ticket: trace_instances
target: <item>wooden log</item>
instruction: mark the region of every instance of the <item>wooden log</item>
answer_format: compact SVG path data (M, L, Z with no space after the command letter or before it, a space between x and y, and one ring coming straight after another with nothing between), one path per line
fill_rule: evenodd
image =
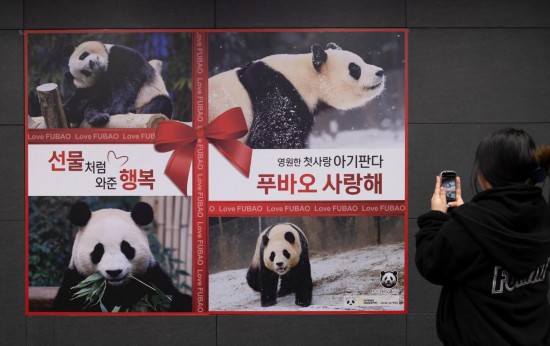
M109 122L105 126L105 128L156 128L160 122L168 119L165 115L161 114L137 114L130 113L126 114L111 115ZM83 121L80 125L81 128L93 128L90 124L85 121Z
M57 294L59 287L52 287L31 286L29 289L29 311L51 311L53 307L53 303Z
M57 84L53 83L41 84L36 88L41 110L41 113L45 120L46 126L48 128L68 128Z

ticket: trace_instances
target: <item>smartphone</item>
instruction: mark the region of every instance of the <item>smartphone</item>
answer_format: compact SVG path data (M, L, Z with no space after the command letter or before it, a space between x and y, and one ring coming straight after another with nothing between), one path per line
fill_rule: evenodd
M446 190L446 199L447 203L456 201L456 172L451 170L445 170L440 173L441 181L441 187L444 187Z

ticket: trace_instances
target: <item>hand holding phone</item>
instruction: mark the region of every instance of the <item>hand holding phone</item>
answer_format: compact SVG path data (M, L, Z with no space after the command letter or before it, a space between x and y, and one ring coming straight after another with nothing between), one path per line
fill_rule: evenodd
M448 205L450 202L454 202L458 199L456 197L457 183L457 176L455 171L449 170L445 170L440 173L441 181L441 187L445 188L446 194L446 201Z
M440 211L446 213L449 207L457 207L464 204L461 195L461 181L454 171L447 170L440 173L436 178L435 190L431 200L431 209Z

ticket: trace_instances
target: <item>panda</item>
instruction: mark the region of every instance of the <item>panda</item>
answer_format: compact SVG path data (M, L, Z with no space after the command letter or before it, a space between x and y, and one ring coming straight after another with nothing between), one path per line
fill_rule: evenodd
M104 126L109 121L109 117L116 114L137 113L149 114L160 113L170 118L174 108L160 73L162 62L155 60L148 63L138 51L121 45L104 44L98 41L87 41L75 47L70 46L66 48L66 54L70 55L68 64L69 72L65 75L77 88L73 96L65 102L64 107L65 114L69 123L78 124L85 120L94 127Z
M223 72L209 78L209 117L210 121L229 108L240 107L243 111L249 132L242 140L253 149L300 149L306 147L308 136L312 129L314 121L314 115L326 108L335 108L341 110L347 110L360 107L382 93L385 81L383 68L367 64L356 54L343 50L334 43L329 43L325 50L318 44L311 46L311 54L278 54L269 56L229 71Z
M381 285L385 287L386 288L393 288L397 283L398 274L397 271L389 272L381 271Z
M154 109L151 109L150 101L159 96L164 96L170 98L161 74L163 65L162 61L157 59L149 60L149 65L151 65L155 72L155 76L152 83L147 84L142 87L139 92L135 103L136 113L146 114L150 114L154 113ZM171 108L167 111L168 115L165 115L169 118L171 118L173 110L173 105L170 99L169 99ZM144 112L145 109L148 112Z
M266 307L277 304L276 298L295 293L295 304L304 307L310 306L312 299L312 282L307 239L303 232L296 225L289 223L283 223L270 226L259 235L253 259L246 276L247 281L250 287L261 294L261 306ZM280 287L277 291L279 278L281 278Z
M75 290L71 289L87 277L98 272L105 278L106 286L101 302L108 311L112 311L116 307L120 307L120 311L143 311L143 306L140 302L144 296L153 299L158 297L157 293L131 278L130 275L137 278L148 285L156 287L172 298L169 311L192 311L192 298L179 292L167 274L163 272L150 250L146 234L138 227L152 223L154 215L150 205L142 202L137 203L131 212L115 209L103 209L92 212L86 203L78 202L70 210L70 221L79 228L73 246L71 259L54 302L53 309L57 311L84 311L101 312L100 304L87 305L84 298L74 299Z

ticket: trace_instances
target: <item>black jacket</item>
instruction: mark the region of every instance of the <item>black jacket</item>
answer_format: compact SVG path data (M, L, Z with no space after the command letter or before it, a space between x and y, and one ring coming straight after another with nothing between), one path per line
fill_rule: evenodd
M550 306L548 301L550 254L550 208L543 198L541 189L537 187L517 187L492 188L479 193L472 200L447 214L431 211L419 217L418 222L420 230L416 236L417 249L416 264L419 271L429 281L443 286L437 312L437 330L439 338L448 345L550 345Z

